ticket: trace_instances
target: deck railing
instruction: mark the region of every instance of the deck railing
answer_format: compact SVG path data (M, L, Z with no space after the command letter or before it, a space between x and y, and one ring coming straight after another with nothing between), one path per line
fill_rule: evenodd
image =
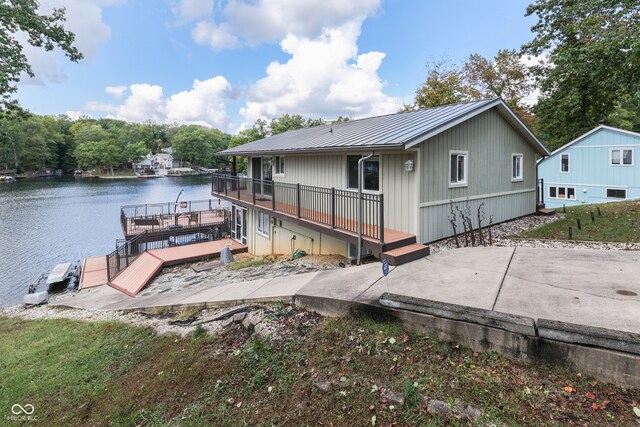
M354 233L358 233L359 215L358 205L359 201L358 193L353 191L311 186L299 184L286 183L220 174L213 174L212 181L212 193L255 205L291 216L317 223L336 229L343 230ZM363 236L384 242L384 201L383 194L363 193L361 199L363 211Z
M131 235L130 231L134 227L136 223L147 224L142 226L147 228L147 231L155 232L162 231L171 230L179 228L199 228L204 226L213 225L218 222L218 218L213 222L215 215L203 215L203 212L214 213L218 213L218 217L223 215L224 207L220 199L209 199L207 200L186 201L179 204L174 202L147 204L121 206L121 213L120 218L122 228L126 235ZM154 223L158 225L149 225Z
M146 231L130 239L118 239L116 242L116 250L107 255L107 279L109 281L126 268L141 254L148 250L160 249L170 247L181 246L210 241L220 240L226 238L230 235L231 225L231 221L229 210L225 209L224 220L204 230L196 232L188 229L176 230L158 235L157 234L151 235Z

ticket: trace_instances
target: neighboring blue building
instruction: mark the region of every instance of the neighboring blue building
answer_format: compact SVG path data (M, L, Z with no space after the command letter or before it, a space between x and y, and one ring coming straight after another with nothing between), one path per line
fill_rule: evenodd
M558 208L564 205L568 206L635 199L640 199L640 168L636 157L640 152L640 134L606 126L599 126L551 153L551 156L538 162L538 177L544 179L544 202L547 208Z

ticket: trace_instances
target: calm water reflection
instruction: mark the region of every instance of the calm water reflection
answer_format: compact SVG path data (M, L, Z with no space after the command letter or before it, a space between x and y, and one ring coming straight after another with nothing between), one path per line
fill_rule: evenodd
M174 201L181 189L185 190L184 200L201 200L211 198L210 178L206 176L199 177L113 180L60 178L33 180L19 180L14 183L0 184L0 306L19 303L31 280L41 273L50 271L56 263L77 261L81 257L103 255L115 249L115 239L123 237L119 222L120 205Z

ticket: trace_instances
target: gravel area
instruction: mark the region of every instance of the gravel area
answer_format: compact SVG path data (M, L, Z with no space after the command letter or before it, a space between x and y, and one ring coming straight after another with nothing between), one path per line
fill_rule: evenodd
M581 241L568 241L519 238L513 236L532 229L537 228L565 217L560 212L555 215L551 216L529 216L492 226L492 234L494 246L506 247L549 248L576 249L609 250L640 250L640 244L636 243L587 242ZM431 253L435 253L456 248L455 239L450 238L430 244ZM464 237L459 236L460 245L464 247Z
M233 307L221 309L200 311L187 309L181 312L159 312L155 315L141 312L130 312L74 309L66 309L43 305L31 307L17 305L10 307L0 308L0 315L11 317L17 317L27 320L56 319L65 319L85 321L118 321L130 324L134 326L150 328L159 334L173 333L181 336L185 336L193 333L198 323L203 322L202 327L209 333L216 333L221 327L223 321L209 321L222 313L232 309ZM198 318L192 324L186 325L171 324L170 322L186 317L196 316Z
M167 268L142 291L139 295L150 295L187 289L195 289L204 287L211 288L225 285L230 283L277 277L340 268L340 262L347 268L351 265L344 257L335 255L310 255L294 260L283 257L265 256L253 256L249 254L236 254L233 259L240 262L249 261L265 262L261 265L234 270L224 266L216 267L209 271L199 272L194 271L193 267L201 264L185 265Z

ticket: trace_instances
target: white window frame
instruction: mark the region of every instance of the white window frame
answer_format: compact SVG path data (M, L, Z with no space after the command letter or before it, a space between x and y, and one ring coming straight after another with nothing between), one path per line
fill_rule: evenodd
M611 148L609 151L609 165L617 167L629 167L634 166L635 159L634 150L633 148ZM624 151L631 151L631 164L624 164ZM613 151L620 151L620 163L618 164L613 163Z
M563 200L570 200L574 201L577 200L576 197L576 187L568 186L550 185L548 188L548 198L552 199ZM565 191L564 190L566 197L559 197L559 191L562 187ZM556 195L555 197L551 196L551 188L555 188L556 190ZM568 197L569 189L573 189L573 198Z
M610 199L621 200L626 200L627 198L628 192L627 188L617 188L613 187L611 188L606 188L605 191L606 198ZM608 191L611 190L615 190L624 191L624 197L622 198L616 197L612 197L608 196Z
M285 157L283 156L274 156L274 162L273 160L274 167L274 171L273 175L281 177L285 176Z
M571 167L571 157L570 153L561 153L560 156L560 173L570 173ZM568 168L567 166L567 171L563 171L562 168L562 160L563 156L567 156L567 162Z
M256 219L256 229L257 233L267 238L270 238L271 221L271 217L267 214L257 210ZM264 227L264 216L267 219L266 224L267 228L265 232Z
M378 180L378 190L370 190L363 187L363 193L372 194L382 194L382 158L380 154L376 154L371 157L376 157L378 160L379 173ZM344 158L346 173L346 177L345 190L357 192L358 188L349 187L349 156L358 156L363 157L369 154L349 154ZM370 160L369 158L365 162Z
M468 187L468 151L456 150L450 150L449 155L447 159L448 167L448 174L447 179L449 184L448 186L449 188ZM451 179L451 158L453 155L460 156L464 156L464 180L460 181L452 182ZM456 163L457 166L457 160Z
M521 153L512 153L511 160L511 173L512 171L511 180L513 182L519 182L523 181L523 154ZM520 172L518 176L514 176L513 171L513 165L514 158L518 158L519 160L519 172Z

